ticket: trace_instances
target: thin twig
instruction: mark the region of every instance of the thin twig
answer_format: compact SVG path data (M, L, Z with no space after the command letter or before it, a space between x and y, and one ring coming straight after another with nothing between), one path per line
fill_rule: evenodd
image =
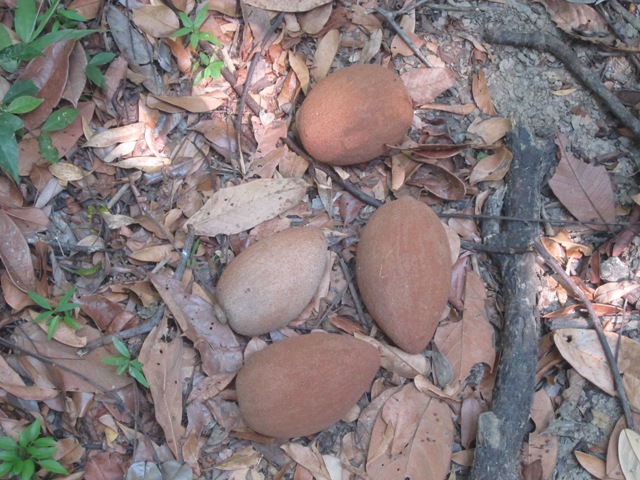
M394 17L394 13L388 11L378 7L374 7L374 11L381 15L392 28L396 33L407 45L414 53L418 59L428 67L434 67L431 63L422 53L402 29L395 21Z
M628 429L634 429L634 423L629 404L615 357L611 350L602 327L601 321L594 309L592 304L583 292L563 269L537 240L533 245L537 252L545 261L554 272L561 277L564 282L569 286L580 302L584 304L591 320L591 323L597 334L610 368L613 378L615 387L620 399Z
M538 32L521 33L509 31L487 30L484 36L487 42L535 49L551 53L584 85L591 90L594 95L606 105L611 113L640 140L640 122L622 103L614 94L607 89L597 77L582 65L571 48L553 36Z
M362 304L353 280L354 276L349 269L345 261L340 257L338 257L339 263L348 284L349 291L354 302L356 310L360 324L366 328L366 330L370 330L371 328L370 322L367 321Z

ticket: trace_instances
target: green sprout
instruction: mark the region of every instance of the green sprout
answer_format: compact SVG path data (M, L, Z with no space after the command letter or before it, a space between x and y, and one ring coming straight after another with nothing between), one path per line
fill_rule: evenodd
M29 290L28 294L37 304L45 310L33 320L37 323L46 320L47 330L47 339L52 339L60 323L63 322L73 329L76 330L80 329L80 325L75 320L72 316L71 311L81 305L77 303L68 303L76 289L73 288L66 292L55 307L51 306L50 302L35 292Z
M36 467L45 469L52 473L67 475L67 470L57 461L52 458L56 451L57 441L52 437L40 437L41 421L37 419L20 433L18 442L9 436L0 436L0 477L4 475L18 476L22 480L29 480L33 478L39 478L35 475Z
M113 342L120 355L104 358L103 362L109 365L118 367L117 372L119 376L126 372L144 387L148 388L149 384L142 371L143 364L132 356L124 342L114 336Z

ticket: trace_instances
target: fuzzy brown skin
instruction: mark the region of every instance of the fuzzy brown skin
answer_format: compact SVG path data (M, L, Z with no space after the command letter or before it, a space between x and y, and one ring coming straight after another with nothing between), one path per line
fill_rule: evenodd
M239 254L229 265L223 273L217 285L216 296L230 326L237 333L249 336L264 334L285 326L299 315L314 297L324 272L328 253L326 238L319 229L310 227L288 229L261 240Z
M327 428L344 416L370 386L380 366L380 354L376 348L365 342L349 336L320 333L312 333L279 341L252 355L238 374L236 381L236 390L241 414L246 424L258 433L279 438L291 438L313 434Z
M400 77L387 68L377 65L354 65L334 72L318 83L311 91L301 106L297 122L300 139L307 152L316 159L327 164L343 166L366 162L387 152L386 144L397 144L402 141L412 123L413 115L412 102Z
M451 282L451 253L445 230L436 214L424 203L409 197L404 197L383 206L374 213L362 231L357 251L356 266L357 280L362 299L373 319L397 346L409 353L417 353L425 349L432 338L446 306Z

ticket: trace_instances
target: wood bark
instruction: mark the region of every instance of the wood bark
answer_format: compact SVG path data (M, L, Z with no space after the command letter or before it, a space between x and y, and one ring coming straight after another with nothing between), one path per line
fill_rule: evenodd
M505 302L504 324L501 336L501 352L491 410L481 415L479 420L477 442L471 476L472 480L514 480L520 478L521 450L527 429L530 410L533 398L539 334L539 318L537 308L539 285L535 270L535 253L530 252L517 254L497 254L492 257L500 268L503 284L502 294ZM548 142L544 149L537 149L526 129L518 126L510 137L513 161L506 179L506 191L496 193L488 207L496 210L491 213L520 218L539 218L541 201L540 187L544 176L554 158L553 142ZM537 238L539 223L511 221L501 224L496 221L484 221L482 228L484 243L504 251L528 249Z

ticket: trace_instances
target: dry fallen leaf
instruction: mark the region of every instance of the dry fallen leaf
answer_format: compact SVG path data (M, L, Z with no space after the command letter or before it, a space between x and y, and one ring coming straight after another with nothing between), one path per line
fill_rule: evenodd
M337 29L332 29L327 32L318 42L313 62L313 66L311 70L311 77L317 82L326 77L338 50L340 42L340 31Z
M23 292L27 292L36 288L36 282L33 264L29 247L22 233L11 218L5 211L0 209L0 230L2 233L2 240L0 243L0 258L13 284Z
M589 473L593 476L598 479L605 479L606 475L606 465L605 461L598 457L576 450L574 453L579 464Z
M626 479L636 479L640 477L640 434L628 428L624 428L620 434L618 444L618 454L621 468Z
M116 144L134 141L138 140L143 134L147 125L142 122L138 122L128 125L109 129L99 133L93 134L83 146L101 148L112 146Z
M307 188L306 182L301 179L260 179L236 186L222 189L217 192L207 201L205 205L186 222L186 226L193 225L196 235L214 236L220 234L235 234L249 229L286 211L299 203L305 195Z
M469 179L469 183L473 185L482 181L493 181L502 180L509 170L513 156L511 152L506 148L501 146L495 150L493 154L482 159L474 166Z
M367 456L366 471L372 480L404 480L408 478L426 478L436 480L444 479L449 469L452 452L450 444L454 441L454 428L450 410L446 403L423 393L422 394L411 382L389 398L382 408L374 424Z
M472 78L472 89L473 97L479 109L485 114L493 116L497 115L497 113L492 102L489 89L486 80L484 69L480 68Z
M431 102L454 85L456 74L451 70L447 68L417 68L405 72L401 77L406 87L413 102L417 104L425 104Z
M133 10L131 16L132 20L140 30L156 38L161 38L170 36L181 26L177 15L167 5L146 5L141 8Z
M330 2L330 0L244 0L249 5L267 10L272 10L280 12L305 12Z
M576 158L568 149L568 138L563 134L558 134L556 141L560 156L560 161L553 176L549 181L549 185L556 196L575 218L581 221L615 222L615 208L613 191L608 173L603 165L595 166L589 165ZM606 226L587 225L592 229L599 230L607 230Z
M478 136L487 144L493 144L505 136L510 130L511 132L513 126L511 120L507 118L495 117L482 121L479 116L468 128L468 132Z

